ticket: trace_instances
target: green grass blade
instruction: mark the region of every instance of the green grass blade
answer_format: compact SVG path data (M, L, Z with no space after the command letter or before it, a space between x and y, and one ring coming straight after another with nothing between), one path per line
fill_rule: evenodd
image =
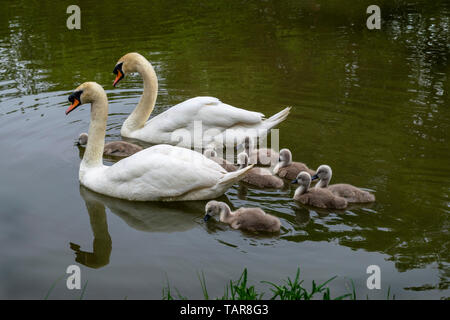
M45 297L44 296L44 300L47 300L49 296L55 287L58 282L65 276L65 274L61 276L55 280L49 289Z
M88 279L82 289L81 296L80 294L79 300L82 300L85 293L86 288L88 284Z

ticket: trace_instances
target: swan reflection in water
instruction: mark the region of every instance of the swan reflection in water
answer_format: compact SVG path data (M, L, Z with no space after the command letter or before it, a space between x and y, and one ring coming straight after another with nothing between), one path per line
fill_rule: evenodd
M88 267L93 268L101 268L109 263L112 247L112 241L108 229L106 207L113 213L121 218L129 226L137 230L147 232L162 232L167 233L187 231L202 223L202 217L204 212L204 208L207 201L170 202L134 202L108 197L94 192L80 185L80 193L86 205L94 238L93 243L93 252L82 251L80 245L70 242L70 248L74 251L76 256L75 261Z
M109 264L110 255L112 250L112 243L110 235L108 231L107 218L104 204L102 202L91 196L91 192L84 187L80 187L80 193L85 202L89 217L92 230L94 236L93 245L93 252L82 251L80 245L70 242L70 248L76 253L75 261L88 267L97 269Z

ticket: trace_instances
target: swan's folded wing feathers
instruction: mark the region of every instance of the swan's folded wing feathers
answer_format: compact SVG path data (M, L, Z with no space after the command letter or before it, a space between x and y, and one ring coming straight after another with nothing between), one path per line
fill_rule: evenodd
M169 132L173 131L180 128L192 129L194 121L201 121L203 126L207 129L210 128L221 128L226 129L238 124L243 125L248 125L257 124L264 119L264 115L260 113L246 110L238 108L222 103L219 99L211 97L197 97L185 101L172 107L163 113L157 116L160 129ZM156 125L156 122L151 124Z
M164 145L158 145L139 152L130 157L118 162L107 169L105 173L107 180L111 182L121 189L133 189L143 195L148 194L156 195L160 194L166 197L173 197L182 195L192 190L214 186L226 171L216 163L191 150Z
M210 106L206 105L202 108L199 109L198 116L204 123L204 125L215 127L229 128L238 124L243 126L248 125L252 125L260 123L264 119L264 115L261 113L246 110L239 108L234 107L230 105L223 103L218 104L220 105Z

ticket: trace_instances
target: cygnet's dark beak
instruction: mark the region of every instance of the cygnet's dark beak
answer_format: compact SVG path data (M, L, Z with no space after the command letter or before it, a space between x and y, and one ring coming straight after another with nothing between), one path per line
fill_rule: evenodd
M291 181L291 184L297 184L298 183L298 179L295 179Z
M317 179L319 179L318 175L316 174L312 176L311 179L313 181Z
M208 214L206 214L203 219L206 223L207 222L211 216Z

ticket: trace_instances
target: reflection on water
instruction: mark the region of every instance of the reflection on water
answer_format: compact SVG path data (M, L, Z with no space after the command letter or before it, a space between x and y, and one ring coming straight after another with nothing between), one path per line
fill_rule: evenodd
M119 266L131 273L115 287L120 293L131 287L143 289L136 297L147 297L138 268L151 269L153 273L146 276L155 288L154 298L159 298L161 272L180 275L177 285L180 289L193 287L194 283L182 276L183 270L192 275L203 266L216 271L217 287L240 273L244 263L261 280L277 274L277 281L300 265L309 270L311 279L343 274L354 279L360 290L364 290L366 264L381 264L386 283L396 289L396 297L449 297L450 153L449 145L450 103L450 5L448 1L377 1L382 10L382 30L370 31L365 28L365 10L371 1L274 0L186 1L159 0L148 2L128 1L126 5L102 1L82 4L82 30L73 32L66 29L66 4L17 0L4 5L0 11L0 156L0 232L5 249L2 258L0 280L6 289L0 288L0 297L39 297L74 258L67 256L70 240L78 263L94 268L96 280L104 284L119 278L109 270ZM170 204L137 204L105 197L78 187L79 160L84 150L72 146L79 134L88 130L90 109L84 105L74 117L66 118L67 94L84 81L95 80L104 86L110 103L106 140L119 140L121 124L136 105L142 91L142 78L131 74L116 88L112 87L112 70L118 58L130 51L140 52L152 62L158 75L159 89L155 115L188 98L201 95L216 96L226 103L270 114L284 106L293 106L290 116L280 127L280 146L290 148L296 161L306 162L312 169L326 163L334 169L333 183L347 183L374 190L378 202L371 205L353 206L342 212L322 211L292 202L294 189L291 185L281 190L257 190L243 184L231 188L222 199L232 207L259 207L282 220L282 232L277 237L267 238L232 230L221 223L204 224L201 220L205 202ZM31 288L21 280L36 264L41 266L37 272L44 283ZM110 292L99 284L94 299ZM117 28L111 21L128 21ZM93 252L88 251L93 236ZM105 159L107 165L116 159Z
M92 208L88 205L92 203L98 204L103 207L103 213L105 205L112 213L118 216L131 227L137 230L148 232L161 232L168 233L185 231L197 226L196 217L203 214L205 202L199 201L181 202L177 204L172 202L134 202L113 198L96 193L80 185L80 193L85 201L90 215L92 210L95 213L98 207Z
M75 253L76 257L75 261L91 268L100 268L108 264L112 248L112 241L108 229L107 218L104 204L85 188L81 187L80 192L81 195L86 204L86 208L88 212L94 239L93 242L93 252L89 252L81 250L80 246L71 242L70 247Z
M80 185L80 193L86 204L94 239L93 242L93 252L82 251L79 245L71 242L69 247L75 252L76 256L75 261L91 268L99 268L108 264L112 248L112 244L111 237L108 230L107 217L105 210L105 206L113 213L117 215L131 227L137 230L148 232L162 232L166 233L186 231L196 226L196 216L201 215L204 210L204 204L201 202L186 202L176 205L172 203L148 202L144 203L140 202L134 202L108 197L94 192Z

